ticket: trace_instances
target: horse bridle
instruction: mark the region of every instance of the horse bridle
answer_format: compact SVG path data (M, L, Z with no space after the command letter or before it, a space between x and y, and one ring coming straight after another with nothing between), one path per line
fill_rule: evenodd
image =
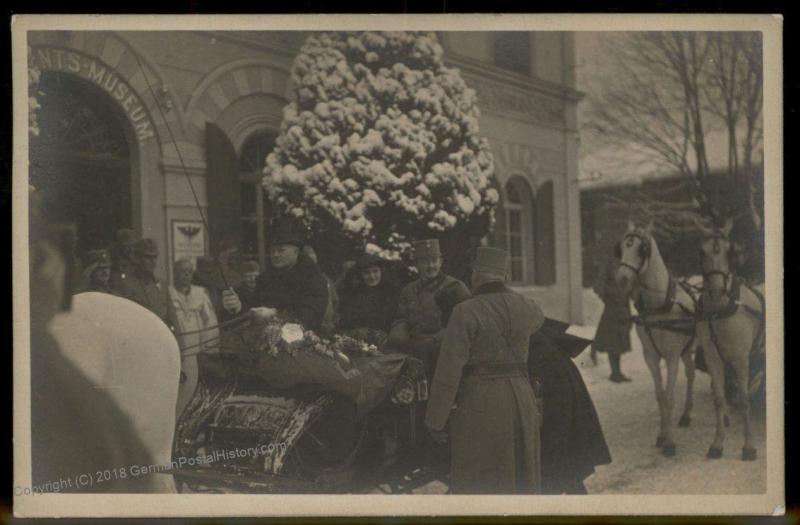
M717 269L712 269L708 271L703 271L702 275L704 280L709 279L715 275L721 276L723 280L723 290L727 290L728 286L728 282L731 277L732 273L729 268L727 272ZM713 244L712 249L715 255L721 254L720 240L728 240L721 232L716 232L712 235L706 236L707 239L713 239ZM704 265L705 252L701 252L701 270Z
M617 245L617 258L621 267L625 267L633 271L636 278L638 278L642 271L646 262L650 259L650 239L644 235L636 232L628 232ZM642 242L639 248L639 254L641 261L638 267L629 264L622 260L621 251L622 243L632 237L637 238Z

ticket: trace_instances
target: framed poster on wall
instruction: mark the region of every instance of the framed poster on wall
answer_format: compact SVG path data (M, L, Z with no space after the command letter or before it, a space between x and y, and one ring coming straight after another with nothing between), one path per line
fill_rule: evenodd
M198 220L172 220L172 263L184 258L188 258L195 264L197 258L205 255L206 234L203 222Z

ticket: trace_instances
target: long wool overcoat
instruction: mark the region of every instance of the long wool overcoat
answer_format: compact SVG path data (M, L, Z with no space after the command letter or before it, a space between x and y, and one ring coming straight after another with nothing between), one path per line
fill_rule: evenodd
M433 380L426 415L426 426L438 430L444 429L448 420L451 446L451 491L455 493L490 493L497 494L534 493L539 490L539 443L540 411L526 372L465 373L465 365L472 367L489 363L488 368L497 370L500 364L517 364L526 367L529 338L542 325L544 317L538 306L498 283L491 283L478 289L474 297L456 306L445 331Z
M565 351L561 349L553 338L542 330L531 337L528 366L531 378L537 380L541 387L542 405L541 454L542 493L547 494L571 493L581 483L595 471L595 466L611 463L611 458L593 402L578 369Z
M598 278L593 290L604 303L604 307L595 336L593 346L594 350L599 352L624 353L631 351L630 333L632 328L628 295L618 287L615 281L615 270L617 266L613 263L609 263L604 270L603 274Z

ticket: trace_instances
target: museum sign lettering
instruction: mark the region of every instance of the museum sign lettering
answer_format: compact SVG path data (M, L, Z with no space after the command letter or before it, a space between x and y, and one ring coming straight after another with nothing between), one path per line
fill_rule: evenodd
M138 96L134 91L120 76L115 70L94 59L73 51L55 48L34 48L32 55L34 65L43 71L55 71L66 72L78 75L103 89L118 102L132 124L138 141L142 141L154 137L153 129L145 108Z

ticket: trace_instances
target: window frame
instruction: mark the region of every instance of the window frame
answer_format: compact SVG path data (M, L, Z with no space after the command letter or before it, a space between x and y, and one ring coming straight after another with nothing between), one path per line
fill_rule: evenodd
M245 222L255 222L256 228L256 253L247 255L255 255L263 268L267 258L266 247L266 233L268 219L267 198L261 185L263 175L262 171L265 164L266 154L263 159L258 160L257 167L250 172L242 167L248 148L257 141L259 137L271 136L273 145L279 134L278 130L271 127L264 127L251 131L242 142L237 155L239 163L237 167L237 177L242 195L242 208L240 212L240 222L242 230L242 239L243 245L245 240ZM254 214L244 215L244 186L253 188L252 198L254 199Z
M504 209L505 228L504 235L511 266L509 270L509 285L526 285L533 282L535 274L535 266L532 258L531 247L535 245L535 232L533 226L533 219L535 212L535 200L530 182L524 176L514 174L504 184L505 199L503 203ZM522 274L520 279L516 279L513 273L513 263L518 260L521 264ZM520 232L512 232L513 224L512 213L519 213ZM512 237L518 237L520 246L520 253L515 255L512 243ZM518 202L511 201L511 188L519 197Z

